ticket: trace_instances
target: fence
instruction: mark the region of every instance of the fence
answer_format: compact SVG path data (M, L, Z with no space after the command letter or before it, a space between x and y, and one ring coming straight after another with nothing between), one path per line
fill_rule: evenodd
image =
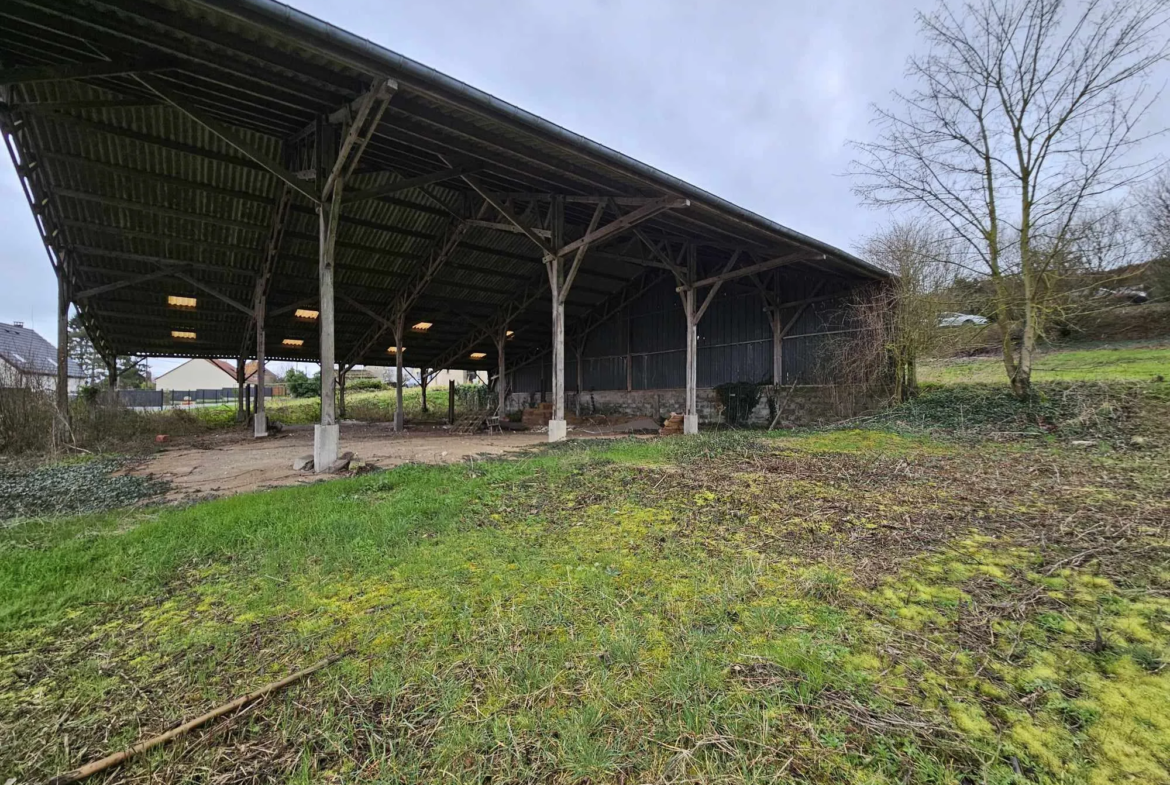
M182 390L150 390L128 389L118 390L119 400L125 405L132 408L151 409L202 407L237 403L237 389L233 388ZM284 394L285 390L283 386L265 387L265 397ZM245 395L255 395L255 386L249 385L246 389Z

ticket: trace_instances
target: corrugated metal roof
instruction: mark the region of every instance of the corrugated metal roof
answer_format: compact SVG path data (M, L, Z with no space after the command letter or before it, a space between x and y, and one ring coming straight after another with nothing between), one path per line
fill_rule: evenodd
M296 169L303 161L315 119L351 103L377 80L392 78L400 85L369 144L347 192L446 170L452 161L477 162L484 186L511 197L514 209L546 211L541 195L688 198L692 206L660 213L639 228L657 243L698 243L698 274L717 273L734 247L748 250L756 261L801 250L825 259L795 263L793 267L852 279L885 275L853 256L774 223L403 57L271 0L85 0L64 5L54 0L23 0L0 7L0 62L11 76L24 69L83 64L64 76L11 79L0 114L36 203L37 217L78 293L174 268L240 304L249 304L263 263L281 183L269 170L184 112L166 104L131 71L174 93L185 107L228 127L241 142ZM451 179L351 205L342 216L336 267L338 357L358 363L385 359L384 345L355 357L373 321L349 300L384 313L456 219L471 217L478 197L462 180ZM250 318L233 306L175 278L154 279L77 300L99 344L121 353L209 357L233 355L244 345ZM410 336L411 363L424 366L545 279L540 250L522 234L476 226L418 299L406 319L436 324L428 333ZM312 302L317 288L318 221L312 201L297 193L293 200L271 288L266 352L270 358L305 359L317 357L317 330L293 318L293 305ZM570 324L634 280L653 259L625 233L591 251L566 304ZM547 342L548 296L535 299L515 321L515 350L521 354ZM594 206L570 203L565 208L567 238L583 233ZM198 297L197 309L179 312L165 307L167 293ZM176 344L169 333L176 328L196 332L196 340ZM286 336L305 340L297 351L280 344ZM495 364L487 345L487 358L468 367Z

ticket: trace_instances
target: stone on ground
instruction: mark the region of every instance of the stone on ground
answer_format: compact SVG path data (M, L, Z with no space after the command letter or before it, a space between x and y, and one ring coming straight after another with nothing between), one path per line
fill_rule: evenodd
M348 470L350 464L354 457L353 451L345 451L330 466L328 470L331 473L339 473Z

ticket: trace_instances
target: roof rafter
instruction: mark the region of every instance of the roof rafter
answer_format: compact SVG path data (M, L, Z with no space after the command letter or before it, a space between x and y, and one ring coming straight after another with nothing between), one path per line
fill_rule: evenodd
M548 255L556 256L556 252L550 244L532 227L530 223L512 211L507 204L484 187L477 177L463 174L462 179L504 218Z
M387 79L367 92L359 101L356 116L351 118L352 104L329 116L330 122L348 122L348 129L337 153L334 165L328 176L322 189L321 202L328 200L333 196L333 191L343 179L347 180L356 167L388 104L398 90L398 82Z
M632 212L621 216L602 227L596 229L592 227L579 239L571 242L559 249L555 255L563 257L583 246L599 243L661 213L666 210L690 206L690 200L672 197L663 197L648 202Z
M786 255L735 270L725 270L718 275L678 286L675 291L683 292L689 289L695 289L776 268L800 262L818 260L818 255L802 251ZM825 258L821 254L820 259Z
M208 130L223 141L290 186L314 203L320 203L321 199L319 195L299 181L294 174L251 143L241 138L235 130L217 121L191 105L178 93L157 77L135 73L133 77L145 87L157 95L174 108Z
M472 163L452 167L430 174L401 179L360 191L347 193L343 197L342 203L346 206L369 199L381 198L399 192L440 182L483 170L483 164Z
M23 84L147 73L174 68L175 62L153 59L144 59L134 62L105 61L101 60L44 66L35 66L0 69L0 85Z

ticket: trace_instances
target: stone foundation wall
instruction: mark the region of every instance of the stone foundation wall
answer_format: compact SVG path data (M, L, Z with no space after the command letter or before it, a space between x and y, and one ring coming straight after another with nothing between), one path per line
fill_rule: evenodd
M660 422L672 412L681 413L685 410L685 388L627 391L623 390L585 391L580 394L580 410L582 415L605 414L652 417ZM791 425L804 425L833 421L842 417L834 411L832 388L825 386L797 386L788 401L780 424ZM697 392L698 411L701 424L714 424L721 421L718 398L713 388L699 388ZM538 404L542 397L537 393L511 393L508 399L508 410L514 411ZM768 426L770 419L766 390L761 395L760 401L753 412L748 424ZM569 414L576 412L577 394L566 390L566 409ZM776 392L777 406L788 394L788 387ZM546 394L546 400L551 400L551 392Z

